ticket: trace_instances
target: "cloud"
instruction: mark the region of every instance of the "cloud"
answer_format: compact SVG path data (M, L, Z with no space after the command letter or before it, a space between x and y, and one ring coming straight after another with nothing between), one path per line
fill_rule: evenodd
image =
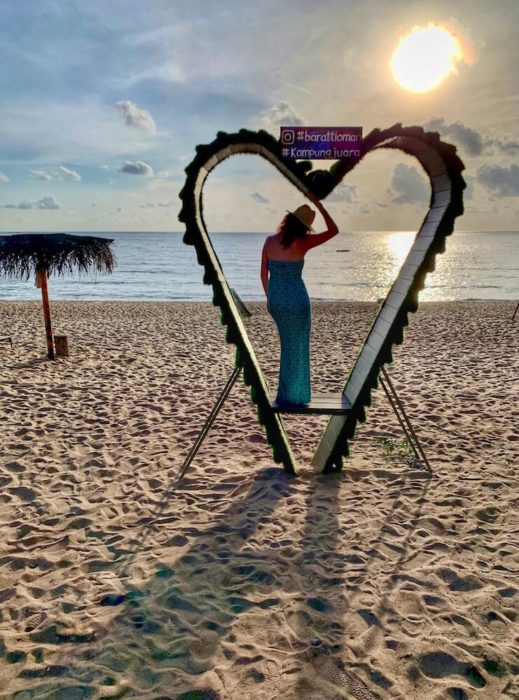
M77 182L81 182L81 176L76 171L69 169L64 166L59 166L58 171L61 177L65 179Z
M152 167L148 164L144 162L140 161L125 161L119 169L119 172L135 175L140 175L144 176L149 177L153 176L154 172Z
M41 199L36 201L31 201L25 200L17 204L12 204L0 205L0 208L15 209L27 210L31 209L50 210L56 210L61 208L53 196L46 196Z
M489 139L489 145L496 145L500 151L508 155L513 155L519 152L519 141L515 141L508 139L503 140L501 139Z
M415 167L401 163L396 166L394 171L390 187L393 192L397 195L391 200L396 203L406 203L413 204L426 202L429 198L429 191L422 177Z
M304 121L301 116L299 116L289 102L285 101L280 101L269 109L262 112L259 116L260 123L267 129L276 129L283 125L291 125L296 126L303 125Z
M264 204L268 203L269 199L266 198L259 193L255 192L250 195L252 199L254 199L257 203Z
M121 128L120 119L112 105L99 102L96 98L86 97L80 100L56 101L32 97L11 102L4 99L0 104L0 151L4 160L12 160L31 163L31 167L44 167L56 157L62 162L99 164L111 157L122 158L136 158L140 152L149 151L149 135L142 131Z
M490 165L486 164L479 168L476 175L479 183L488 190L494 194L504 197L509 196L519 196L519 166L514 164L508 168L495 165Z
M432 117L429 121L424 124L424 128L430 130L437 131L443 136L450 137L462 148L470 155L480 155L484 153L491 153L495 147L501 152L505 154L512 155L519 152L519 141L486 136L458 121L450 124L446 123L443 117Z
M0 182L8 182L11 180L5 174L0 171Z
M60 208L59 205L53 196L46 196L36 202L36 208L43 209L56 210Z
M139 206L142 208L151 208L158 207L165 208L176 207L178 206L178 202L174 201L167 201L151 202L149 201L144 204L144 203Z
M159 180L176 181L183 181L185 177L181 175L177 175L172 172L167 170L162 170L164 171L159 171L155 173L155 179Z
M472 200L474 193L474 184L476 180L475 178L469 175L464 174L463 176L466 184L466 187L463 193L463 200Z
M178 193L179 189L179 183L183 183L185 179L185 176L180 174L175 174L174 171L166 170L162 170L154 173L153 177L148 178L146 188L151 192L157 193L156 196L161 197L168 197L174 193Z
M456 142L456 143L471 155L478 155L482 153L485 145L482 135L473 129L466 126L461 122L457 122L449 124L446 123L443 117L432 117L428 122L423 125L425 129L439 132L442 136L451 136Z
M357 186L352 185L342 184L334 190L326 200L328 202L341 202L352 203L357 197Z
M127 126L145 131L151 134L156 134L156 124L150 112L139 108L135 104L128 100L116 102L116 107L122 115Z
M45 171L39 170L30 170L30 174L34 176L37 179L47 181L54 179L52 174Z
M50 172L42 170L30 170L30 174L36 179L45 181L56 180L70 180L80 182L82 177L76 171L69 169L64 166L59 166L57 170Z

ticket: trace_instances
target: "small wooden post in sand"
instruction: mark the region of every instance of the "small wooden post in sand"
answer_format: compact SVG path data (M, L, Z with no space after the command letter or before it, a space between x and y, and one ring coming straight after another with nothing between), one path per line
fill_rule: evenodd
M48 355L49 359L54 360L55 356L52 329L49 299L48 292L47 275L45 271L40 270L36 272L36 286L41 289L43 306L43 310L45 325L47 345Z
M56 357L69 357L68 340L67 335L54 335L54 339L55 351Z

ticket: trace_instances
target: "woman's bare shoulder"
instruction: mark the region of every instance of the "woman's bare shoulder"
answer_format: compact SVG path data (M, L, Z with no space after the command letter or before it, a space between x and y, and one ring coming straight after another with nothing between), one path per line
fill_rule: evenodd
M275 234L268 236L265 240L264 245L264 249L268 250L269 249L275 248L278 244L279 242L277 236Z

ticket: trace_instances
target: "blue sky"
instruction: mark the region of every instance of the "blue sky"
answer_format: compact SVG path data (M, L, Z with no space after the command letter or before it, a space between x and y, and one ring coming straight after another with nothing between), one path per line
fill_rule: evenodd
M218 0L165 1L103 0L0 0L0 231L53 231L180 230L178 193L197 144L213 141L218 130L263 127L278 136L280 124L361 125L365 132L395 123L428 125L457 146L467 168L466 214L457 226L464 229L516 229L519 209L518 56L516 29L519 24L519 4L514 0L485 1L431 2L391 0ZM413 229L420 223L428 196L424 179L412 160L395 152L368 157L329 201L329 207L343 230L374 229ZM273 230L284 210L300 203L300 198L268 164L246 155L220 166L208 180L206 199L207 217L211 230ZM431 21L448 23L462 39L469 55L439 87L425 94L411 94L395 84L388 64L400 38L414 26Z

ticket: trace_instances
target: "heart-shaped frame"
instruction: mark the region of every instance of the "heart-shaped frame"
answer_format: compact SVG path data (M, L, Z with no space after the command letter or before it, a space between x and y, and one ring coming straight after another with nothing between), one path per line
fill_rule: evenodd
M186 169L186 183L179 195L183 203L178 219L187 226L183 242L195 246L198 262L205 268L203 282L213 286L213 304L221 308L221 323L227 327L226 341L236 345L236 367L242 367L245 384L251 387L251 398L257 406L259 422L265 427L267 440L272 447L274 462L283 464L286 471L295 475L295 461L280 416L271 403L267 386L232 293L212 244L204 221L202 195L206 177L217 165L230 156L241 154L257 154L267 160L306 197L311 193L324 200L366 154L378 148L394 148L416 157L429 177L432 189L429 209L403 265L372 325L343 390L343 397L350 409L345 414L331 416L311 462L325 472L342 470L343 457L348 455L348 440L353 438L357 421L364 422L366 418L365 407L371 404L371 390L378 386L378 375L383 364L392 362L392 345L403 343L403 329L408 323L408 313L418 309L418 292L423 288L426 274L434 269L436 254L445 251L445 237L453 232L455 218L463 213L463 190L466 186L461 174L464 167L453 145L441 141L438 133L425 131L420 127L407 127L397 124L385 130L375 129L361 141L359 158L336 161L329 170L312 170L309 161L292 161L282 156L280 143L268 132L243 130L231 135L220 131L212 144L196 146L196 156Z

